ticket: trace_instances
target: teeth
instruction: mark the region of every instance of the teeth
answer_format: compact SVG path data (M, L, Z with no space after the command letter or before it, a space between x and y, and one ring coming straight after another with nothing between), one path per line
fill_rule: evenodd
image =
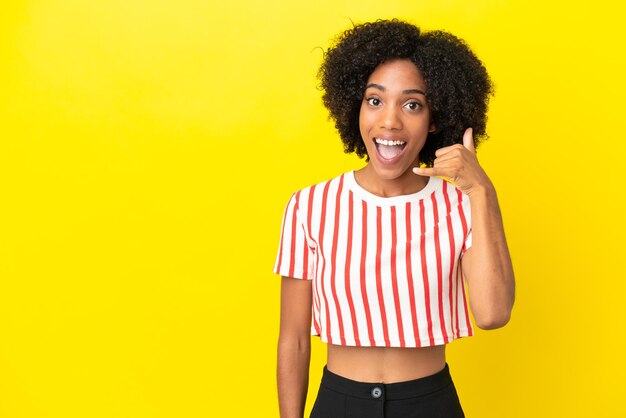
M387 140L379 138L375 138L375 142L378 144L384 145L387 146L398 146L403 145L407 142L399 140Z

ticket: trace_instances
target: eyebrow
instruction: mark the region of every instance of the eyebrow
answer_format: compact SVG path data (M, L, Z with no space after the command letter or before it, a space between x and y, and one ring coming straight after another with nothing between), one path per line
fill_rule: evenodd
M421 94L425 96L427 96L425 92L419 89L408 89L401 92L404 94ZM375 83L371 83L366 86L366 90L368 88L374 88L384 92L386 91L386 88L383 86Z

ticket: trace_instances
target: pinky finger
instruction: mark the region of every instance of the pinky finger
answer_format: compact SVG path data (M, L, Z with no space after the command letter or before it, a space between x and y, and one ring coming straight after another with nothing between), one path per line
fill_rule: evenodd
M436 168L427 168L415 167L414 169L413 167L413 172L418 175L425 176L436 176L440 175L438 169Z

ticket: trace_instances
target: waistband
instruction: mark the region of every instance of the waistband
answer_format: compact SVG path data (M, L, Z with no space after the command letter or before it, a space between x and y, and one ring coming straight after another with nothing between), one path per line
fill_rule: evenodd
M379 383L359 382L335 374L329 371L326 366L324 367L321 385L322 386L345 395L363 399L388 400L399 400L423 396L441 389L443 389L452 384L452 379L450 374L448 365L446 364L443 370L432 375L408 381L393 383Z

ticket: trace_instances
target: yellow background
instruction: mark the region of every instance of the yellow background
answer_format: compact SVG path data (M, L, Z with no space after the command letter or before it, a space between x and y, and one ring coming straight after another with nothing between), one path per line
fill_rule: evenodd
M467 40L489 68L497 90L489 112L491 139L479 149L479 157L498 189L518 282L517 302L511 324L501 330L482 333L450 344L448 358L467 417L622 417L626 375L623 188L625 74L623 41L624 12L616 2L518 1L289 1L33 0L4 3L0 27L0 417L277 417L274 374L279 302L279 280L272 273L283 208L292 191L362 165L362 160L346 155L321 105L315 75L328 40L354 22L399 16L428 29L445 29ZM314 339L310 393L315 394L324 360L324 346Z

